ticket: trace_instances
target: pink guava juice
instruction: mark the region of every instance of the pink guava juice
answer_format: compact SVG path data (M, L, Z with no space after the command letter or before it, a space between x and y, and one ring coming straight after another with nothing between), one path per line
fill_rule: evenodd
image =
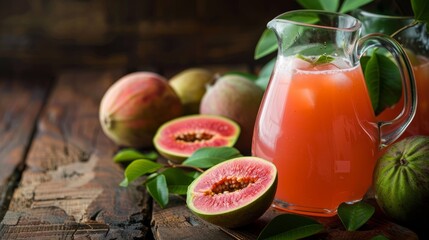
M400 140L407 137L417 135L429 135L429 59L425 57L421 56L416 56L417 60L417 64L413 64L413 71L416 83L417 93L417 99L418 97L416 113L412 121L405 131L398 140ZM401 113L403 106L403 98L401 97L400 101L395 105L390 108L385 109L377 118L381 120L388 121L393 119Z
M372 182L372 174L377 154L378 134L375 125L376 120L367 90L360 65L352 66L345 60L338 58L329 63L314 66L310 63L294 56L279 58L259 111L254 131L252 151L254 155L272 161L278 169L278 184L274 206L281 209L310 215L329 216L335 215L337 207L343 202L353 202L362 199Z

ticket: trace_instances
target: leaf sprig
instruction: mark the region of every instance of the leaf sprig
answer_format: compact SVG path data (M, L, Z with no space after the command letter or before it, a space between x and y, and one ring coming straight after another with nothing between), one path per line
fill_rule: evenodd
M226 160L241 156L241 153L236 149L232 147L206 147L195 151L193 155L187 159L181 164L168 163L168 164L155 163L153 158L149 159L146 157L154 155L145 155L133 149L128 149L124 152L118 152L113 159L123 159L121 160L115 160L121 162L124 158L128 161L132 161L126 168L124 172L124 179L119 186L127 187L132 182L142 177L146 177L143 183L147 191L159 205L163 208L167 206L169 199L169 194L186 195L188 186L206 169ZM139 158L144 156L147 158Z

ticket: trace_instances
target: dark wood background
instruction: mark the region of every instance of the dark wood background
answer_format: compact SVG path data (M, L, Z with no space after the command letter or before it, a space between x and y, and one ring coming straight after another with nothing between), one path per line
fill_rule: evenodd
M50 73L67 68L126 68L131 70L148 66L154 67L157 72L173 67L180 68L210 64L239 64L254 65L253 52L257 42L268 21L277 15L288 10L299 8L296 1L224 0L70 0L0 0L0 74L35 73Z

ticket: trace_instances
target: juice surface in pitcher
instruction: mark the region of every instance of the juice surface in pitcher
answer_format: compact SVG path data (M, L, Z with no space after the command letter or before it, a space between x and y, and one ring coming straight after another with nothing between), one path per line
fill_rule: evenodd
M315 66L295 56L278 57L276 66L263 100L255 126L252 151L254 155L270 160L277 166L279 179L274 205L279 208L289 211L314 215L328 216L336 214L337 206L343 202L353 202L361 199L371 185L373 168L376 162L377 129L374 125L375 118L365 84L360 66L350 66L347 61L338 58L331 62Z

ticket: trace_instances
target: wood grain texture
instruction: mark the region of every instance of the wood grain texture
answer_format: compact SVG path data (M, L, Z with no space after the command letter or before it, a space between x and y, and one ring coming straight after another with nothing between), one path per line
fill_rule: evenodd
M0 172L0 220L2 219L8 204L10 198L17 181L20 177L23 170L25 157L31 142L32 135L34 131L37 117L40 112L46 98L47 98L50 81L46 79L35 80L29 81L25 79L0 78Z
M112 158L117 148L102 132L98 119L98 108L100 100L109 86L121 76L122 72L71 72L61 75L39 120L36 134L28 154L25 170L18 187L15 191L8 210L0 224L0 239L122 239L145 238L150 230L143 225L149 221L150 200L142 189L135 186L123 188L118 185L123 178L123 170L120 165L113 163Z
M234 229L229 229L216 226L206 222L200 219L196 216L187 208L183 199L176 196L171 196L168 208L162 209L155 205L153 209L151 224L154 236L158 239L210 239L232 239L241 240L250 239L248 240L256 239L265 226L276 216L287 213L270 208L266 213L253 223L246 226ZM305 239L332 239L355 240L370 239L378 235L383 235L389 239L414 240L419 238L413 231L387 220L385 216L377 209L376 213L366 224L356 231L346 231L343 226L338 216L330 217L314 217L314 219L324 225L325 231ZM376 202L370 201L371 205Z
M169 201L168 208L162 209L155 203L154 204L151 223L152 231L155 239L179 239L206 240L233 239L221 230L221 228L206 222L200 219L196 216L192 214L185 204L184 199L171 195Z

